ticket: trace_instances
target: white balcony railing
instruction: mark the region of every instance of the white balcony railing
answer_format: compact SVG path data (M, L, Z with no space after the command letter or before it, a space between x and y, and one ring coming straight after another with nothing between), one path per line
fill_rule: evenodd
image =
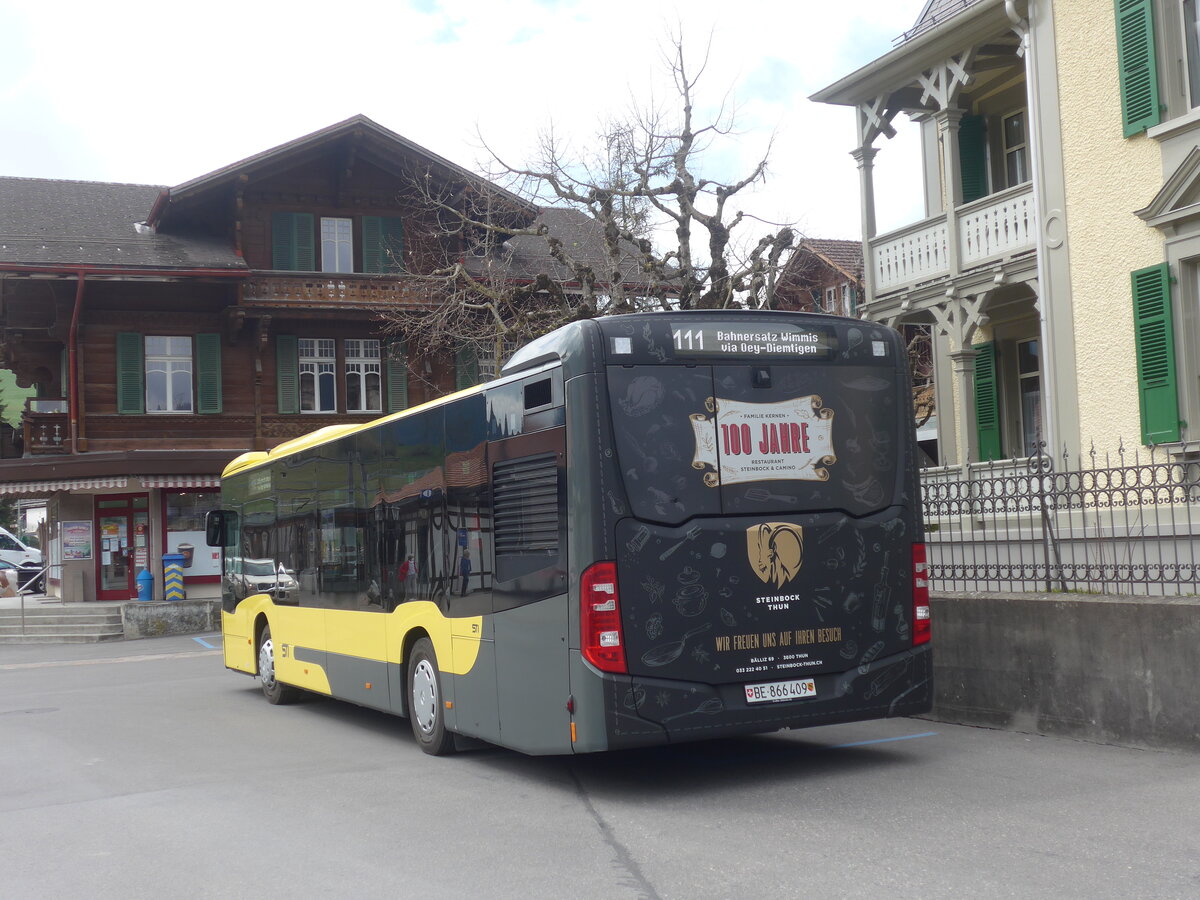
M872 241L872 252L876 295L898 287L932 279L949 271L947 248L948 233L945 217L939 216L916 224Z
M990 260L1008 257L1035 248L1037 227L1031 185L1025 184L989 196L957 208L957 253L960 269L967 270ZM937 216L871 240L872 269L876 296L904 287L954 274L950 270L947 222L944 216Z
M960 255L963 267L968 268L990 259L1012 255L1036 247L1036 220L1031 185L1025 184L990 196L958 209L958 224Z

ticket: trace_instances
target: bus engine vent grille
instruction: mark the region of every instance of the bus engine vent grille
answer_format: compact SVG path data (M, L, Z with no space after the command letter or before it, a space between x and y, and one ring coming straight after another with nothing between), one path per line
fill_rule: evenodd
M558 553L560 527L559 514L557 453L547 453L496 463L493 469L494 535L496 557L533 552L553 554Z

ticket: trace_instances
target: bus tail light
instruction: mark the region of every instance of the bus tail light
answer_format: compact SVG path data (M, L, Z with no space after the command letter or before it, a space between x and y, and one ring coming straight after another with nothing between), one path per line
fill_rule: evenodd
M926 548L925 543L914 543L912 546L913 576L912 586L913 612L913 646L929 642L931 638L931 616Z
M615 561L593 563L583 574L581 581L581 648L584 659L602 671L612 673L627 673L627 668L623 640Z

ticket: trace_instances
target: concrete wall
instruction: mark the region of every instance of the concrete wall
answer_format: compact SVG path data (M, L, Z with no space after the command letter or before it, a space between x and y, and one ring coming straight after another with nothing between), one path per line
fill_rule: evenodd
M122 605L122 620L126 639L132 639L219 631L221 626L220 619L220 601L191 599L171 602L133 602Z
M933 598L935 701L933 717L941 721L988 726L1140 747L1200 750L1200 691L1195 687L1200 666L1200 597L1132 599L1091 595L974 593Z

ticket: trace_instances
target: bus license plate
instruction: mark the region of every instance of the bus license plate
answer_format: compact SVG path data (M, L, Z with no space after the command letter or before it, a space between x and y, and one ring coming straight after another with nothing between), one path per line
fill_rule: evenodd
M809 678L751 685L745 685L745 692L747 703L779 702L814 697L816 693L814 679Z

